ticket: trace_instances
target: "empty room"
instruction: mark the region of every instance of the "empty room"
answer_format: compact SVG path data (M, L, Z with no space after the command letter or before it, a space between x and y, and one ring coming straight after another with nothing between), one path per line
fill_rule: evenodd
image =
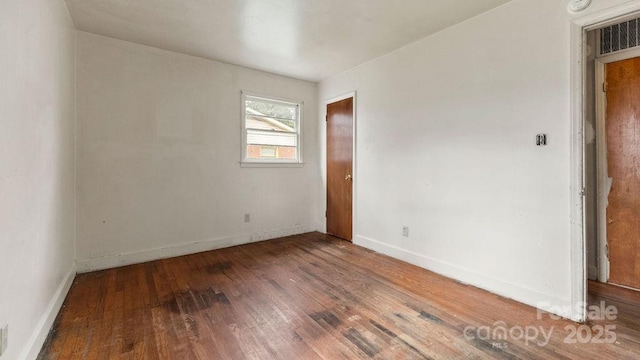
M0 360L82 359L638 359L640 353L640 0L1 0L0 5Z

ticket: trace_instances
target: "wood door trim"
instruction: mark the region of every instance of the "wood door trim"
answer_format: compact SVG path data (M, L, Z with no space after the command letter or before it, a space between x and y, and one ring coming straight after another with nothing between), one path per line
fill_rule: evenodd
M350 98L353 98L353 126L352 147L353 151L352 156L352 175L353 179L352 184L352 242L355 243L357 231L357 213L358 187L359 177L357 171L357 116L357 91L352 91L332 98L326 99L323 103L323 114L322 119L326 119L327 113L327 105ZM326 134L327 129L326 122L322 122L324 133L322 140L324 147L323 155L325 160L322 162L324 169L323 177L326 184L327 180L326 143L327 139ZM324 194L325 214L327 210L326 206L327 202L327 189L325 185L324 190ZM327 217L325 217L325 234L326 232Z

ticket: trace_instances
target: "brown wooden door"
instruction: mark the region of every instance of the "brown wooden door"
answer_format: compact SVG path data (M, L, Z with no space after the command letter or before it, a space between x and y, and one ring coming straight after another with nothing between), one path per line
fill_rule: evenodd
M607 216L607 236L610 266L609 282L640 289L640 57L612 63L606 65L607 101L605 125L607 148L608 176L613 179L608 199Z
M349 98L327 105L327 233L351 241L352 237L352 186L353 182L352 175L353 153L353 98Z

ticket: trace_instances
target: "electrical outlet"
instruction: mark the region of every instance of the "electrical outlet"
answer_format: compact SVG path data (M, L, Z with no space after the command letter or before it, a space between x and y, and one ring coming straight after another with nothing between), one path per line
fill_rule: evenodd
M409 235L409 227L407 226L403 226L403 237L408 237Z
M249 223L250 221L250 214L244 214L244 221L245 223Z
M0 328L0 357L6 351L8 344L8 324L6 324Z

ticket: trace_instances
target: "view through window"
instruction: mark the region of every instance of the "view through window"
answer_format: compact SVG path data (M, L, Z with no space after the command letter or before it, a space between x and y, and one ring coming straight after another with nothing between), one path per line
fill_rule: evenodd
M244 112L243 116L244 162L269 162L296 163L300 161L299 141L300 137L300 121L301 103L290 102L243 94Z

